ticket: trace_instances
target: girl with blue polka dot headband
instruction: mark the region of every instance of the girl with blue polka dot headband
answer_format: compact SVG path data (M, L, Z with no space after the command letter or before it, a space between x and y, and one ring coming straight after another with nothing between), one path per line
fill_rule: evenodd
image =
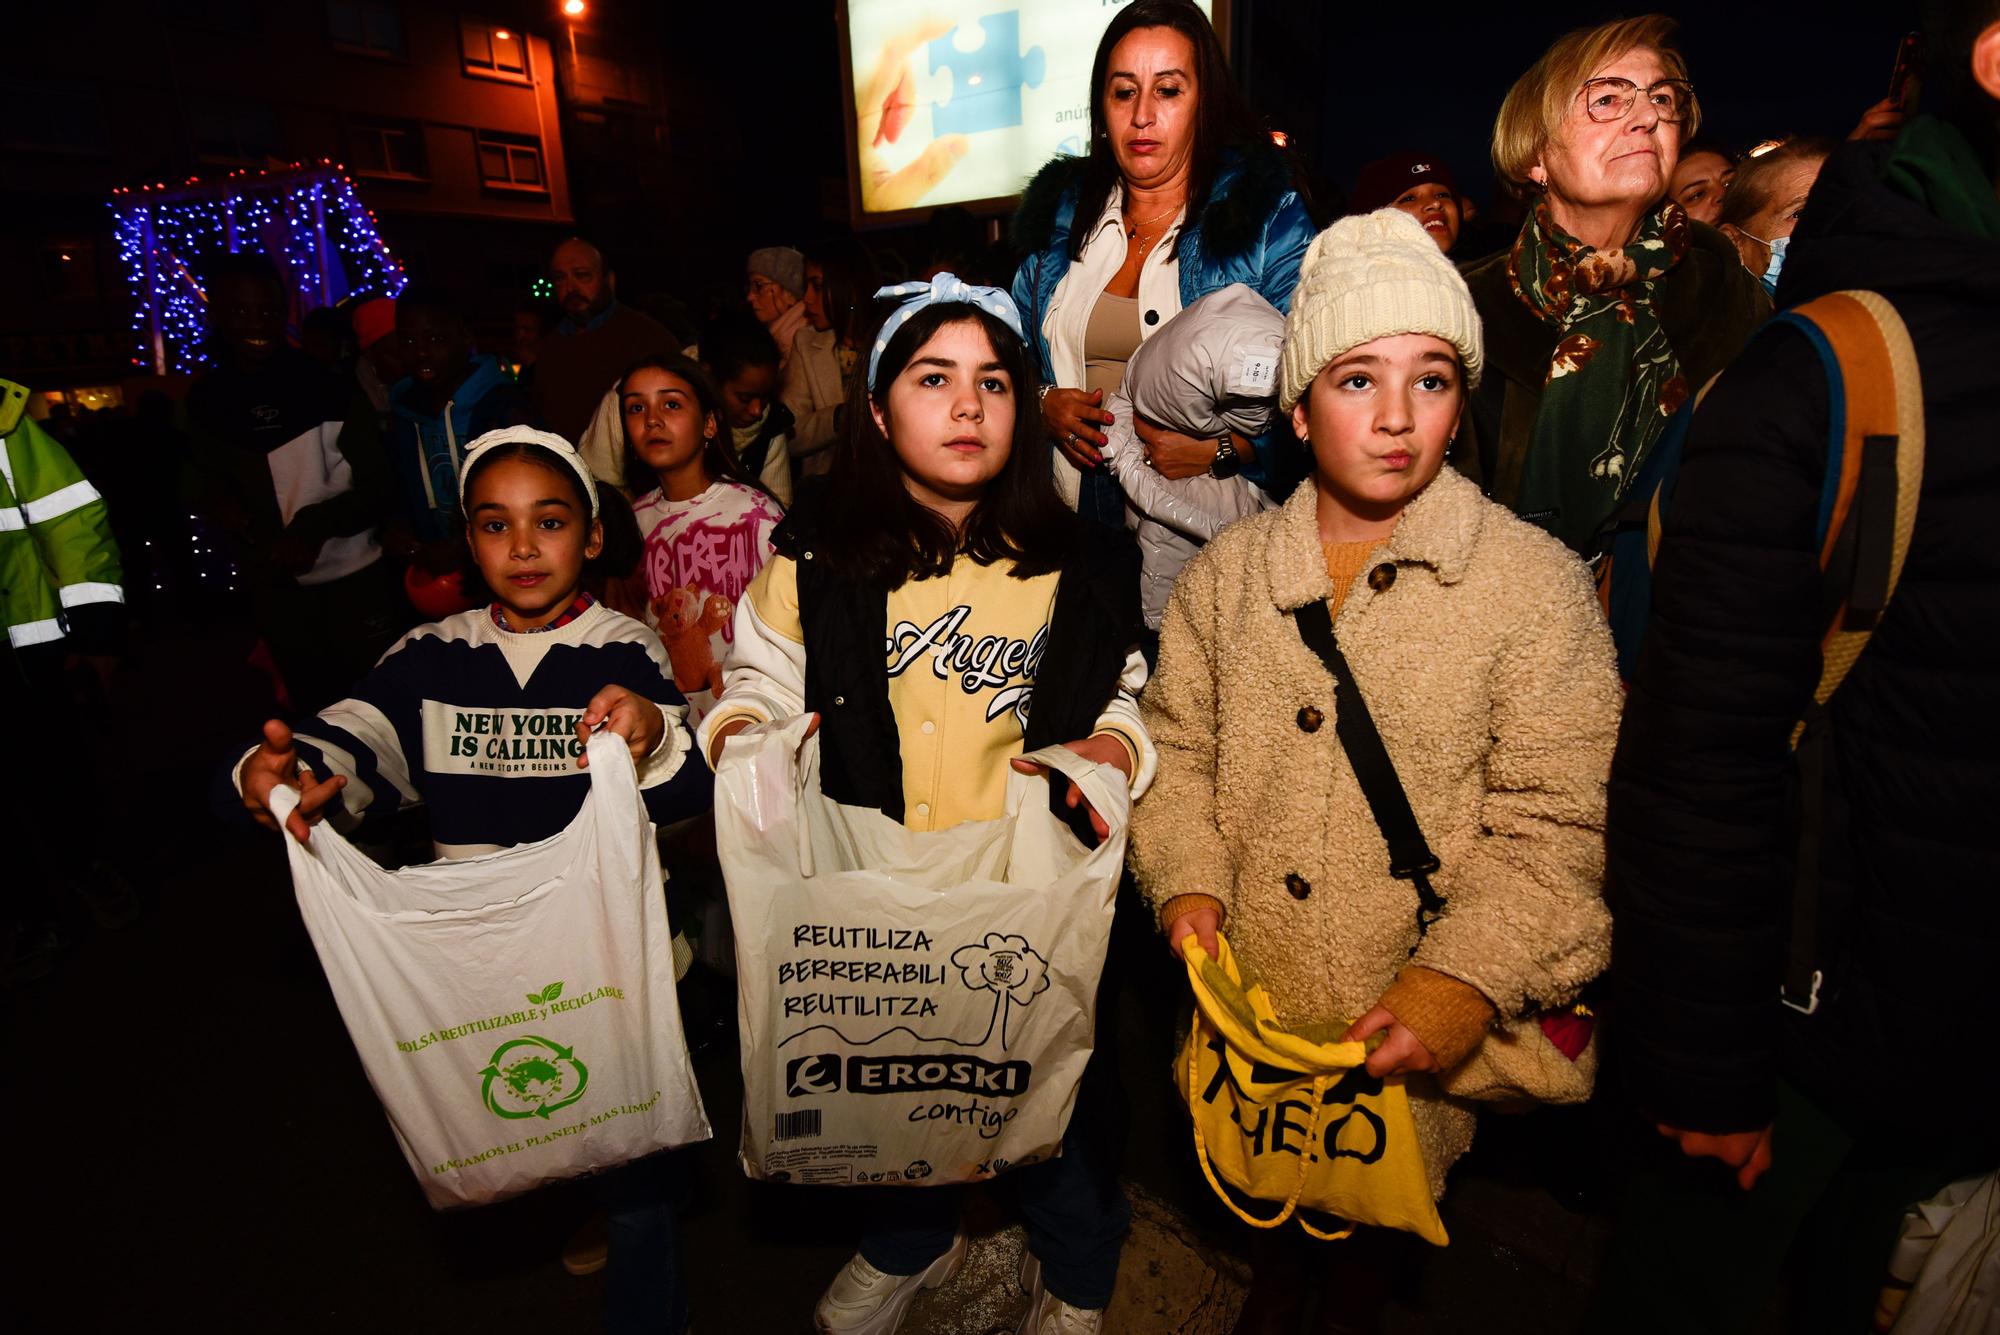
M876 299L908 298L884 322L871 348L867 383L871 391L877 388L876 378L881 356L898 330L919 311L928 306L941 303L961 303L973 305L1000 319L1022 340L1026 341L1023 322L1018 308L1008 293L997 288L965 283L953 274L944 271L928 281L919 280L881 287L875 294Z

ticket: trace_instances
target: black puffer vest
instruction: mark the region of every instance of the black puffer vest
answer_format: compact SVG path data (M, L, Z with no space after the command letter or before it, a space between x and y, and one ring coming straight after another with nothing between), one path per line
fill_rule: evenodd
M841 803L875 808L900 821L904 816L901 746L889 698L887 638L887 587L842 579L815 557L817 498L802 500L771 535L776 551L796 561L799 604L806 656L805 709L820 714L821 791ZM1138 547L1127 533L1077 521L1071 551L1060 576L1047 645L1034 684L1023 745L1027 751L1087 737L1118 687L1119 677L1141 626ZM1075 814L1062 806L1061 785L1051 785L1051 809L1077 829ZM1086 818L1079 834L1092 843Z

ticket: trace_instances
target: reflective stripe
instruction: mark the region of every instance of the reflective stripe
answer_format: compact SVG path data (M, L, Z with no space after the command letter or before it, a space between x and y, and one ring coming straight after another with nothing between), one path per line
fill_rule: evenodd
M0 507L0 531L18 531L25 530L27 522L20 508L12 506Z
M102 498L95 487L88 480L80 480L41 497L23 502L22 508L29 523L43 523Z
M82 581L63 586L59 590L60 603L66 608L92 603L124 603L125 597L122 587L114 583Z
M10 626L8 632L11 645L16 648L55 641L65 637L66 632L60 620L53 618Z

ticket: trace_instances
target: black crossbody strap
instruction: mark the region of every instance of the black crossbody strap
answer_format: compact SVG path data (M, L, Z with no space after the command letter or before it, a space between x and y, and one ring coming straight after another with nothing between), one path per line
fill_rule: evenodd
M1331 615L1324 600L1300 606L1294 614L1302 640L1319 657L1335 680L1335 730L1387 845L1392 877L1411 881L1419 897L1417 920L1420 937L1441 916L1446 902L1432 887L1429 878L1441 865L1429 847L1389 755L1335 637Z

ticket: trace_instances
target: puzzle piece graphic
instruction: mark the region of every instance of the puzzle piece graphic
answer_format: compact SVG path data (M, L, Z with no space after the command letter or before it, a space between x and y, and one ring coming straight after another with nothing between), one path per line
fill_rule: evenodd
M934 75L947 67L951 69L952 89L950 101L934 105L933 130L935 135L970 134L1022 125L1022 87L1039 87L1045 74L1045 55L1039 45L1019 55L1019 11L987 15L978 21L985 35L981 46L970 52L958 50L952 42L959 29L929 43L929 71Z

